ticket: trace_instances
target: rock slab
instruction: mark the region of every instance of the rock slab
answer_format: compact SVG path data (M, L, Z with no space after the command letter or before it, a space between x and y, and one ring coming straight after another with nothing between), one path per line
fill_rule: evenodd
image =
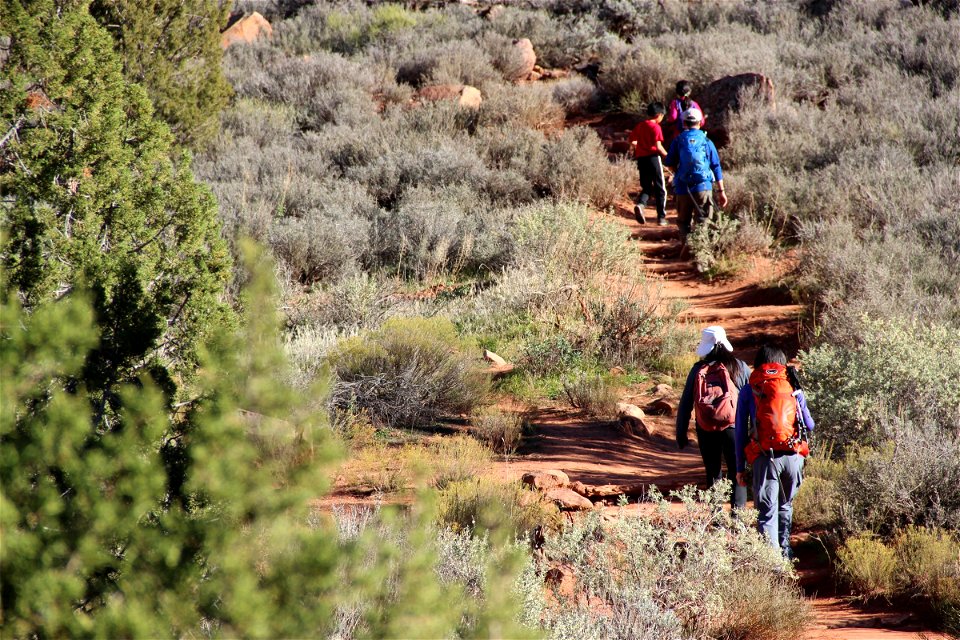
M250 44L262 36L271 37L273 32L272 26L259 12L255 11L249 15L243 17L229 25L221 34L221 47L225 49L235 44Z
M736 75L722 77L710 83L695 97L709 117L706 129L710 138L719 148L730 143L729 125L731 116L743 107L743 99L747 97L758 100L772 110L776 109L775 90L772 80L759 73L745 73Z

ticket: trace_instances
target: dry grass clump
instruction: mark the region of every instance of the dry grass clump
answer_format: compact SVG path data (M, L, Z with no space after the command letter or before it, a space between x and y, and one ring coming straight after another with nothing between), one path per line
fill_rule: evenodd
M363 409L375 424L411 427L428 425L444 415L467 413L486 397L488 383L477 362L466 354L467 346L456 334L453 324L444 319L410 318L393 318L384 323L380 328L343 341L327 357L335 378L330 405L337 409Z
M619 398L617 386L614 381L599 374L581 374L564 381L563 385L564 393L571 406L593 417L603 420L612 420L617 416L616 405Z
M506 411L495 408L486 408L472 413L470 421L473 428L473 435L495 452L499 454L509 455L514 452L522 440L524 427L524 419L522 415L514 412Z
M528 536L538 529L557 530L560 520L558 508L538 492L525 488L518 483L503 483L487 478L473 478L449 484L441 491L438 502L437 521L441 525L451 527L455 530L475 531L490 530L505 530L512 536Z

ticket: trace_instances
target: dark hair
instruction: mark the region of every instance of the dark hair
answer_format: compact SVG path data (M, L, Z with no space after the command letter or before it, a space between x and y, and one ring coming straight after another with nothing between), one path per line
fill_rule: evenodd
M679 96L688 96L692 91L692 86L687 80L681 80L676 83L676 94Z
M738 371L740 366L738 361L731 351L727 349L724 345L717 343L706 356L702 358L702 363L719 362L729 371L732 377Z
M787 365L787 360L783 351L778 346L766 344L760 347L756 354L754 364L755 369L759 368L768 363L775 363L783 365Z
M660 102L653 102L648 105L647 109L647 113L648 117L653 118L666 112L665 106Z

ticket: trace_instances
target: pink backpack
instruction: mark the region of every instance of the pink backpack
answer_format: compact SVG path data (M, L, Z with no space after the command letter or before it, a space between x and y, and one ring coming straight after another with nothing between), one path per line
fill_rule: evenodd
M694 410L697 424L705 431L721 431L733 425L736 416L737 396L737 390L727 369L721 362L702 365L698 373L697 383L694 390Z

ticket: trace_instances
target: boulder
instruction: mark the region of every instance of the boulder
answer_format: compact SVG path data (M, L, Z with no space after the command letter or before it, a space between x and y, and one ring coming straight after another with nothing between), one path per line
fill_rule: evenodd
M259 13L255 11L249 15L241 17L229 23L227 28L221 34L221 47L225 49L235 44L250 44L262 36L271 37L273 32L271 24Z
M670 385L661 383L655 386L654 391L655 394L662 396L668 395L668 394L672 393L673 389Z
M609 371L609 375L612 377L620 377L626 375L626 372L624 368L619 366L613 366Z
M570 485L570 489L583 496L588 497L590 488L580 481L576 481Z
M532 472L525 473L522 477L522 483L528 485L532 486L538 490L545 491L555 488L567 488L570 484L569 477L563 471L557 470L546 470L548 471Z
M505 375L513 371L515 367L497 354L488 350L484 350L483 358L492 364L487 370L487 373L494 378Z
M526 38L524 38L513 41L514 52L518 60L518 66L515 74L512 80L521 80L526 79L533 73L537 58L530 40Z
M676 412L676 406L669 401L663 398L659 398L647 405L646 410L649 414L656 415L674 416Z
M709 84L697 94L696 98L708 117L705 127L709 136L719 148L730 142L728 127L731 115L742 107L742 99L748 96L765 104L773 111L776 105L774 85L770 79L760 73L745 73L718 79Z
M478 11L478 15L490 21L493 21L503 15L507 8L503 5L498 4L486 7Z
M626 403L617 403L616 407L620 428L628 435L645 435L649 436L654 435L654 429L651 423L646 417L642 409L634 405Z
M415 95L415 99L421 101L432 101L447 100L456 101L459 106L472 109L478 109L482 102L482 95L480 91L474 87L468 85L456 84L445 84L441 85L432 85L421 88Z
M560 487L556 487L546 491L546 497L554 501L561 509L570 511L585 510L589 510L593 508L593 504L590 500L568 488Z

